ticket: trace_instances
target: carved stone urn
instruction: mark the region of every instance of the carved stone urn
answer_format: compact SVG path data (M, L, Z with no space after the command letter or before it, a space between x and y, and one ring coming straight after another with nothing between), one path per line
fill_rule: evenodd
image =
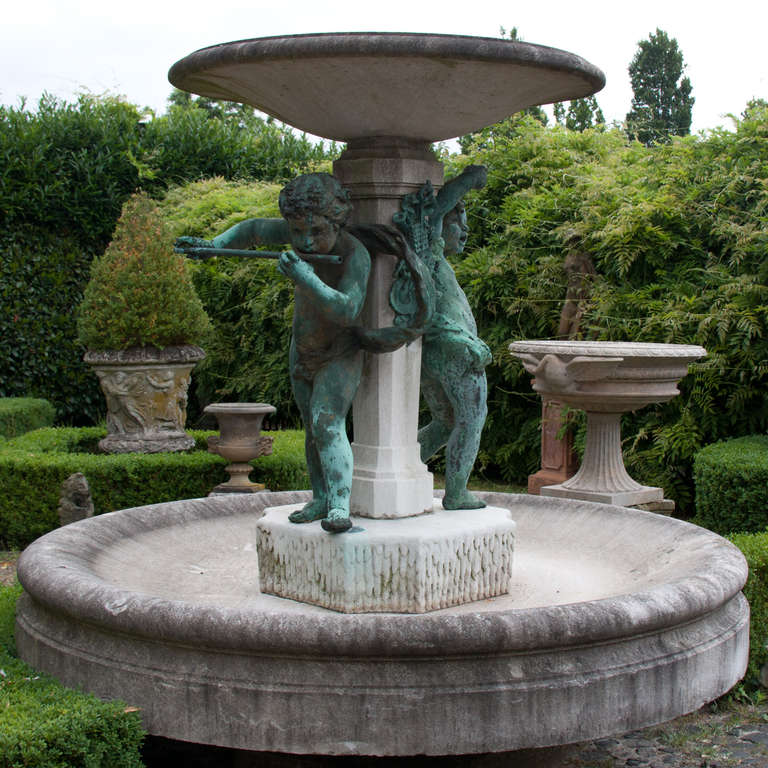
M212 495L223 493L252 493L265 490L265 485L249 481L249 474L253 468L250 463L253 459L272 453L272 437L260 435L264 418L276 411L275 407L262 403L219 403L206 406L203 410L216 416L220 430L220 436L213 436L208 439L208 451L219 455L231 462L225 469L230 476L228 481L217 486L213 490Z
M149 453L183 451L195 446L194 438L185 432L187 397L191 371L205 355L202 349L193 345L167 347L162 350L154 347L134 347L123 350L89 351L84 356L85 362L91 365L99 379L107 404L107 436L99 442L99 448L108 453Z
M620 421L622 413L633 411L652 403L666 402L680 393L676 384L687 374L689 363L707 355L704 347L689 345L621 342L525 340L512 343L509 348L513 356L519 358L528 372L534 376L533 389L542 395L587 412L587 431L585 451L579 472L565 482L540 488L541 495L579 499L628 506L661 501L665 496L662 488L640 485L629 475L624 465L621 448Z

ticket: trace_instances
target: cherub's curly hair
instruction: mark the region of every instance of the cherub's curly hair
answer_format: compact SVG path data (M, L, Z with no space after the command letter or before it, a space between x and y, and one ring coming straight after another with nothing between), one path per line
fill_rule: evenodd
M279 205L281 213L285 219L301 217L309 213L321 214L341 227L345 224L352 209L349 192L345 190L334 176L326 173L312 173L298 176L286 185L281 191L279 197Z

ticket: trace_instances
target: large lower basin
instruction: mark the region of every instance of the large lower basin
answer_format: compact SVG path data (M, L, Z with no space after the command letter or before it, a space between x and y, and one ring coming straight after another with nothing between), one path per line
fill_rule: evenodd
M344 614L259 593L255 522L265 508L309 498L306 491L206 498L125 510L76 523L43 536L23 553L18 572L26 593L18 604L17 641L20 655L32 665L103 697L117 697L141 708L146 727L154 735L250 750L341 755L468 754L560 745L648 726L694 710L727 690L743 676L748 652L748 607L740 591L747 574L744 558L729 542L701 528L650 513L597 503L501 494L481 494L491 504L508 507L517 523L514 575L509 595L425 614Z

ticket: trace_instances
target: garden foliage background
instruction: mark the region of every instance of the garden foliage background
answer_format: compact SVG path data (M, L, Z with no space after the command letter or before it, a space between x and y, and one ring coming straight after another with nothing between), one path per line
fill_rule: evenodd
M519 483L538 466L540 405L521 366L506 351L513 339L554 337L567 284L563 261L570 248L589 254L597 270L579 331L582 338L702 344L709 354L682 383L680 398L628 417L624 426L625 456L634 477L663 487L684 512L692 508L692 456L702 446L728 437L765 432L768 427L766 321L768 297L768 108L757 101L728 129L648 147L629 140L618 127L579 131L546 126L530 116L516 117L461 141L465 154L445 157L449 176L471 162L488 166L489 185L467 199L471 231L465 258L454 265L476 315L481 335L493 349L494 361L489 370L489 414L477 469ZM213 235L246 215L277 215L276 199L281 181L306 170L329 170L334 148L323 148L248 113L216 114L193 103L173 105L166 115L143 121L136 107L110 99L82 97L76 105L45 99L36 110L0 109L0 304L0 396L39 396L53 400L63 423L92 423L103 415L95 378L79 362L83 350L76 347L72 308L79 302L92 258L106 247L123 201L138 187L157 197L176 234ZM298 425L286 371L293 290L270 264L221 259L191 267L195 283L215 329L205 344L208 357L195 376L197 408L214 399L267 401L277 406L281 425Z

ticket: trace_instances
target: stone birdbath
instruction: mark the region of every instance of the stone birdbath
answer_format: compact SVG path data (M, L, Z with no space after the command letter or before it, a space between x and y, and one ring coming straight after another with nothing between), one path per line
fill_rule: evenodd
M513 356L519 358L528 372L534 376L533 389L544 397L550 397L587 412L587 431L585 451L580 469L574 476L562 483L541 488L541 495L578 499L628 506L660 501L664 498L663 488L642 485L631 478L624 465L621 447L620 421L622 413L633 411L653 403L665 402L679 394L678 383L687 373L689 364L707 354L703 347L691 345L590 341L542 341L515 341L509 348Z
M213 436L208 439L208 451L221 456L231 462L224 468L230 477L228 481L215 487L212 493L252 493L265 490L265 485L250 481L249 477L252 467L249 462L261 456L272 454L272 438L260 434L264 418L276 412L274 406L261 403L219 403L206 406L203 411L216 416L220 430L220 436Z

